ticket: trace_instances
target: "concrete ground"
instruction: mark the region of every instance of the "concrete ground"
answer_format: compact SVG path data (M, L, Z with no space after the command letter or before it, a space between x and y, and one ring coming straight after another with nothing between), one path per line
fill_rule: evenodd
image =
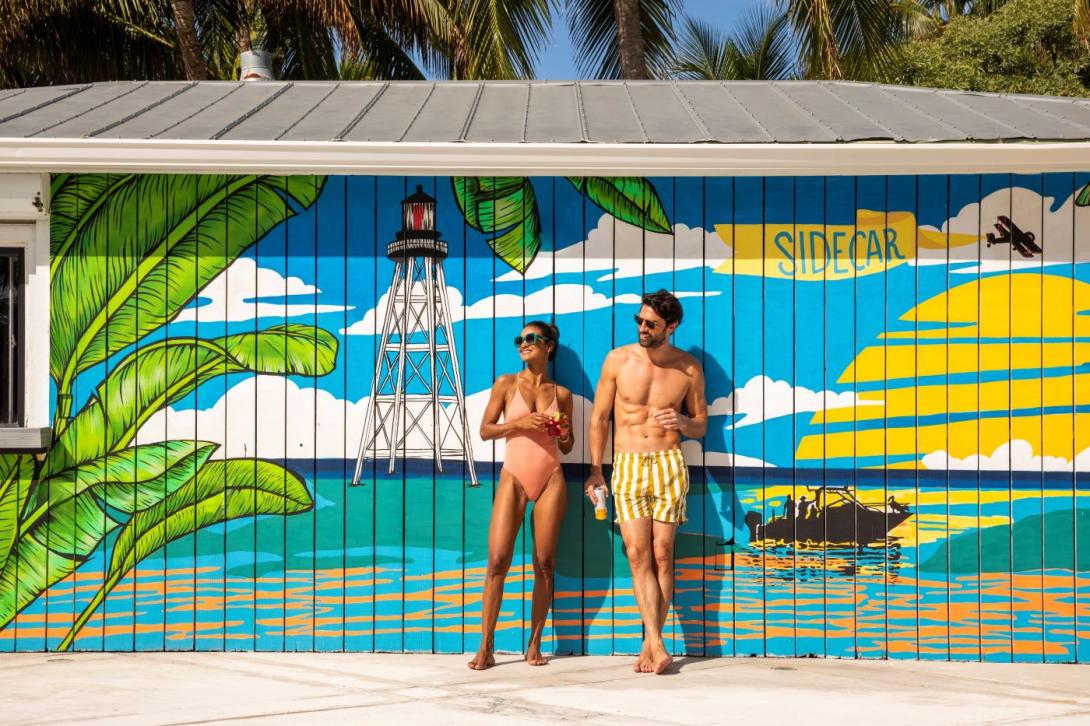
M1090 670L1087 666L886 661L683 658L669 674L658 676L632 673L630 657L562 657L541 668L530 668L515 655L499 655L496 668L479 674L464 666L470 656L279 653L173 653L131 654L8 654L0 656L0 724L96 723L123 724L182 724L244 722L268 724L399 723L403 726L498 723L521 724L572 721L606 724L856 724L931 724L1090 723Z

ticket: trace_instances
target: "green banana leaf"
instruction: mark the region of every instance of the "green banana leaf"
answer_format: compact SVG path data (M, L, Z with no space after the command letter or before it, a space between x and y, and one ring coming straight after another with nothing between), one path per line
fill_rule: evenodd
M625 222L653 232L670 233L671 229L669 219L654 187L648 179L641 177L568 177L569 181L593 203L609 214Z
M316 376L328 374L336 366L337 338L324 329L298 324L282 324L261 331L236 334L216 339L170 338L142 347L126 356L97 388L96 394L61 433L47 454L43 470L44 476L51 476L62 470L124 448L132 441L140 427L157 411L187 395L203 382L224 374L243 372Z
M69 470L41 481L36 494L36 507L22 519L13 551L0 570L0 628L4 627L21 609L41 595L46 589L70 574L96 549L104 537L129 518L116 516L152 507L193 479L217 447L213 442L173 441L142 445Z
M35 511L27 514L23 519L23 529L33 526L37 516L42 516L45 509L51 509L87 491L93 492L104 505L129 514L151 506L192 477L218 447L217 443L185 440L176 440L139 445L66 470L42 481L36 492Z
M135 513L118 534L103 585L89 603L57 650L66 650L78 632L115 586L136 564L168 543L193 533L207 526L240 517L262 514L284 515L301 513L313 508L313 501L302 478L279 465L268 461L235 459L209 462L198 473L196 477L152 507Z
M54 185L52 230L51 331L50 370L61 396L67 395L77 374L132 344L176 316L211 279L272 228L315 201L325 179L319 176L288 177L203 175L141 175L121 176L81 174L60 176Z
M5 565L16 540L19 527L19 518L25 501L30 494L34 467L33 458L29 455L3 454L0 458L0 569Z
M1075 202L1076 206L1083 207L1090 206L1090 182L1079 191L1076 197Z
M522 177L452 177L454 196L467 223L476 230L489 235L488 243L499 258L523 274L536 257L541 245L541 224L535 196L530 178Z

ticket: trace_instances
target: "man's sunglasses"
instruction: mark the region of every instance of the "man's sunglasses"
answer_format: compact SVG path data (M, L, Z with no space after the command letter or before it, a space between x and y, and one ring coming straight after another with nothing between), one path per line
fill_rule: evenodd
M634 320L638 327L643 327L645 324L649 330L655 330L659 322L648 319L643 318L638 315L634 315Z
M535 333L529 333L524 336L520 335L514 338L515 347L521 346L524 342L532 345L539 343L543 343L552 340L549 337Z

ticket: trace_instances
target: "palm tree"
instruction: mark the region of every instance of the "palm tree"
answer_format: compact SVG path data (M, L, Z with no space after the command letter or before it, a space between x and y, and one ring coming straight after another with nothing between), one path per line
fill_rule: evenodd
M576 56L576 67L582 75L594 78L624 79L667 78L671 73L673 50L673 23L679 12L679 0L567 0L565 10Z
M641 29L639 5L638 0L613 0L614 11L617 28L617 44L622 77L626 79L644 80L649 78Z
M0 86L21 86L120 79L237 78L239 53L255 45L273 53L279 77L290 79L420 79L426 74L449 78L514 78L531 76L538 51L543 46L551 21L549 0L211 0L44 0L31 4L23 0L0 0Z
M691 17L686 18L678 45L674 71L677 78L695 80L779 80L792 77L795 72L794 46L786 16L767 6L756 6L744 17L729 38L713 27Z
M779 0L779 5L787 15L798 37L804 77L830 79L851 78L864 80L874 78L895 59L898 42L908 36L906 32L928 16L924 7L918 0Z

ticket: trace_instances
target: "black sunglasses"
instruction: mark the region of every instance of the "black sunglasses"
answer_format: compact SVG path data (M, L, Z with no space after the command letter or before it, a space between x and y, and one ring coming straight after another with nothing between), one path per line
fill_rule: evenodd
M529 333L524 336L520 335L514 338L515 347L521 346L524 342L530 344L544 343L552 339L539 333Z
M638 327L647 326L649 330L655 330L659 322L648 319L643 318L638 315L634 315L634 320Z

